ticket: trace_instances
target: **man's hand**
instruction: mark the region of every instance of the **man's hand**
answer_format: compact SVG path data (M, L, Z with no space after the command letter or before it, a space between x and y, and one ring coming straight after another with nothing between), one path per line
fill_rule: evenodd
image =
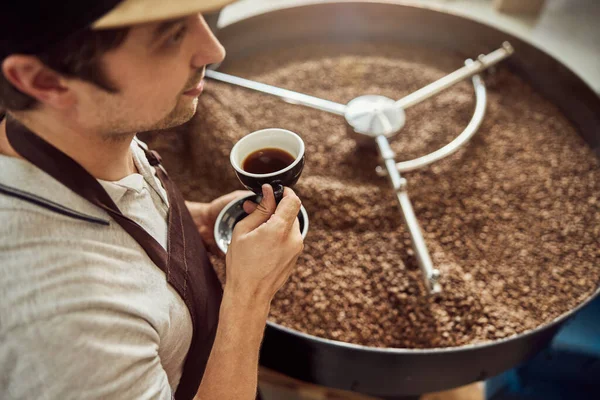
M219 251L214 239L214 227L217 217L223 208L233 200L247 196L253 192L247 191L242 191L238 190L218 198L209 203L189 202L186 201L186 205L197 227L203 241L208 248L208 250L214 254L218 254Z
M291 189L285 188L283 200L276 206L272 188L268 185L263 185L263 199L258 206L248 201L244 203L244 210L250 214L235 226L232 239L226 258L226 283L219 315L219 322L214 343L201 384L195 400L220 400L224 399L247 400L254 400L256 396L259 352L272 298L289 276L303 247L303 242L297 217L301 204L300 200Z
M250 202L245 202L244 209L251 214L236 224L226 258L226 267L227 281L225 290L226 294L235 293L236 297L268 305L275 294L289 277L304 246L297 217L302 202L291 189L285 188L283 199L277 207L272 187L268 185L263 185L263 201L256 207Z

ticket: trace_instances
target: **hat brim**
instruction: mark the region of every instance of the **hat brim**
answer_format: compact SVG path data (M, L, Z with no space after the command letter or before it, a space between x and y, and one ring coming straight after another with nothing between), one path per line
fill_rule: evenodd
M197 13L206 13L216 11L236 0L179 0L175 1L155 0L124 0L117 6L92 24L92 29L96 30L117 28L126 26L160 21L178 18Z

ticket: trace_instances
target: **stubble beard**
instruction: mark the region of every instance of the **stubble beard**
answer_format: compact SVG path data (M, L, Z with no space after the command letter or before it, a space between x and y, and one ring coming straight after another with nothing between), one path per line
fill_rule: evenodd
M186 103L179 100L173 110L151 128L150 130L162 130L176 127L182 125L192 119L196 113L198 105L198 96L192 100L191 104L184 104Z
M105 131L110 133L102 135L104 140L112 143L131 140L132 135L142 132L164 130L182 125L192 119L196 113L198 104L198 97L189 102L185 102L181 98L167 115L157 122L147 125L141 122L137 124L123 116L124 120L120 119L121 123L114 124L114 126L108 127ZM129 125L129 128L123 128Z

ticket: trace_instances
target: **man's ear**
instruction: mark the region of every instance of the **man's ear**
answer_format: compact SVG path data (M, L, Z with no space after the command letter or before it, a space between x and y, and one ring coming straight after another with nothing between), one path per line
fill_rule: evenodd
M67 85L67 81L62 76L45 65L36 56L20 55L9 55L3 62L1 68L4 75L9 82L21 92L34 98L40 102L55 108L63 109L72 105L74 101L74 94Z

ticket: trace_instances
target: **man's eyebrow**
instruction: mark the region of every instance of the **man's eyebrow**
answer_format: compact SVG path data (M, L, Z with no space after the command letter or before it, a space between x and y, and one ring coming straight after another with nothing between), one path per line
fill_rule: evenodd
M176 19L165 21L160 24L153 30L152 37L152 41L155 41L159 39L164 33L169 31L172 27L176 26L176 25L184 23L187 18L188 17L184 17Z

